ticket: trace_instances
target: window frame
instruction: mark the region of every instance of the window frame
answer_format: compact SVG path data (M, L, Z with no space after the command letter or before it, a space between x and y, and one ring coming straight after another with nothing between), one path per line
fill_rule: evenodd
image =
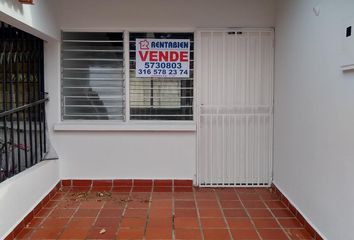
M193 114L192 115L192 120L157 120L153 119L153 120L131 119L130 116L130 99L126 100L128 105L127 107L126 105L128 112L129 110L129 117L128 121L136 123L144 122L147 123L152 122L156 124L157 123L162 123L160 122L167 123L195 123L196 121L196 69L195 71L196 65L196 44L195 46L196 40L196 31L194 30L180 31L176 31L173 29L166 31L160 29L149 31L149 29L144 29L146 30L138 31L127 31L127 42L123 44L128 44L128 48L129 54L127 57L129 58L127 62L127 69L125 69L129 76L130 77L130 33L184 33L193 35L193 50L189 50L194 52L193 63L193 88L192 90L193 94L192 98L193 104L191 105ZM176 81L178 81L181 83L180 78L176 78ZM127 83L130 87L130 80L129 78L129 83L127 80ZM128 88L127 91L130 98L130 90L128 93ZM181 97L180 100L182 99Z
M75 131L76 129L80 131L104 131L108 130L119 131L145 131L159 130L164 131L196 131L197 113L198 111L197 106L198 98L197 91L198 85L197 81L198 67L198 62L197 49L198 45L197 38L197 30L193 28L125 28L111 28L107 29L103 28L95 29L74 29L70 28L60 30L63 32L123 32L124 65L125 103L125 115L124 120L62 120L62 107L60 107L60 121L54 126L54 130L59 131ZM193 67L194 71L193 76L193 105L192 103L193 113L193 120L130 120L130 73L129 71L130 67L129 63L130 59L129 39L130 33L135 33L137 32L144 32L189 33L193 34L194 40L194 58ZM61 88L62 90L62 81L60 75L60 105L62 101ZM60 42L60 53L61 55L62 46ZM60 62L60 70L62 68L61 61Z

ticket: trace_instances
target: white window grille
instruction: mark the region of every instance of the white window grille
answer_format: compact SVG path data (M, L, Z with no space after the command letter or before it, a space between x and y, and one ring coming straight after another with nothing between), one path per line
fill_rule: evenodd
M124 63L123 40L123 33L91 32L63 32L62 37L62 116L63 120L124 120Z

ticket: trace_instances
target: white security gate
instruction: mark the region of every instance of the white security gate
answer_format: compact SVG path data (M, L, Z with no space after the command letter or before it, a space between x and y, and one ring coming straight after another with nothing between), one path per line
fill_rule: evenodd
M273 41L274 33L272 29L243 29L231 30L225 30L199 31L197 35L197 46L198 70L197 74L198 86L198 168L197 177L199 186L269 186L272 178L273 106L273 58L274 50Z

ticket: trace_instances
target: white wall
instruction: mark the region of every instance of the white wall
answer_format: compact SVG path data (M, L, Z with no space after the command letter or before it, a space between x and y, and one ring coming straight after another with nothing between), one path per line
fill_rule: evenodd
M118 178L176 178L193 179L196 172L195 168L196 162L196 135L194 131L176 132L171 131L157 132L148 132L130 131L122 132L117 131L113 132L53 132L53 142L60 158L60 169L62 178L92 178L101 179ZM274 27L274 0L223 0L219 1L209 0L150 0L146 1L140 0L61 0L60 17L61 28L65 30L112 30L121 29L132 30L145 29L145 31L160 29L171 31L185 29L192 32L198 27ZM53 81L49 87L52 104L57 106L51 110L50 118L50 127L60 121L59 106L60 81L58 77L57 81ZM59 74L56 70L52 77L57 78Z
M0 184L0 239L4 239L22 220L55 186L59 181L58 161L44 161L29 169L5 181Z
M354 71L343 74L340 69L341 61L341 38L345 31L341 26L343 21L347 18L354 15L354 1L350 0L279 0L277 4L276 37L275 120L274 182L319 230L327 239L344 240L354 239L353 235L354 223L354 192L353 188L354 178ZM320 16L316 17L312 9L318 3L321 9Z
M147 0L149 1L140 0L61 0L62 5L60 13L62 28L66 28L115 29L121 27L140 28L155 28L157 27L170 29L178 27L183 28L208 27L274 27L274 0L177 0Z
M57 4L56 6L57 1L53 0L35 0L35 5L31 5L21 4L16 0L0 0L0 20L1 20L23 30L39 37L46 40L50 38L59 38L60 34L59 29L57 25L57 18L56 14Z

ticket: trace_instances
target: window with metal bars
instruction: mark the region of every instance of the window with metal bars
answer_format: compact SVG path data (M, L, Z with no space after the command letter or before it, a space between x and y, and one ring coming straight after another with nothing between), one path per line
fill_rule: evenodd
M192 33L140 32L136 32L129 35L130 63L130 81L129 85L130 117L131 120L193 120L193 92L194 40L194 34ZM190 76L187 78L137 78L135 75L135 60L136 38L169 39L189 39L191 44L190 53Z
M125 93L129 94L130 120L193 120L193 103L194 47L194 33L129 33L127 37L127 44L129 40L129 52L124 54L124 38L123 33L108 32L62 32L62 120L125 120ZM135 76L135 42L137 38L174 39L190 39L190 76L186 78L139 78ZM125 92L125 68L129 73L129 93ZM124 55L129 55L129 66L124 65Z
M43 40L36 37L11 26L3 22L0 22L0 93L1 91L0 103L0 182L34 165L42 160L47 150L46 131L45 102L47 99L44 89L43 66Z
M119 32L62 32L62 120L124 120L124 62L123 33Z

